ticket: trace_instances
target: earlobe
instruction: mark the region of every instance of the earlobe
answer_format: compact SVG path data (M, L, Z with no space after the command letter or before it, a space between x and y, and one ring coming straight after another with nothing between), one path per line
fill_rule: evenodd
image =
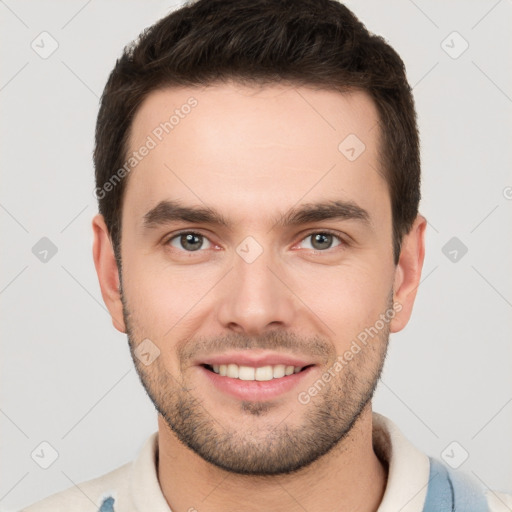
M394 287L394 303L399 303L398 312L391 322L390 327L391 332L397 332L403 329L409 321L412 311L418 287L420 282L424 259L425 251L425 245L424 238L427 221L422 215L418 215L408 234L404 236L399 261L395 270Z
M97 214L92 220L93 236L93 257L103 299L110 313L114 327L122 333L126 333L126 327L123 318L123 311L120 290L120 284L118 268L108 230L103 217L101 214Z

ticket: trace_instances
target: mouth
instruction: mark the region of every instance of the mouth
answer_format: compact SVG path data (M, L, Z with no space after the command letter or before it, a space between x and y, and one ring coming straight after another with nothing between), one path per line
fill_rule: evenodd
M280 398L289 400L293 400L291 393L298 388L303 389L306 385L308 375L316 369L319 365L288 355L273 353L242 353L238 352L213 356L205 360L196 362L196 367L199 371L199 378L204 379L204 388L206 393L213 393L214 400L218 400L219 392L223 397L227 395L238 400L253 401L267 401Z
M260 366L256 367L231 363L227 364L201 364L205 369L222 377L244 381L255 381L262 382L280 379L302 372L315 365L296 366L280 364Z

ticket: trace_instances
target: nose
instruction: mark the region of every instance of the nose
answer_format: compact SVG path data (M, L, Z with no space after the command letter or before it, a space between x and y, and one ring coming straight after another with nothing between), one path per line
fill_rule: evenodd
M219 299L218 320L224 328L242 334L256 336L270 330L278 328L286 330L292 327L297 313L294 294L290 288L282 266L265 251L255 261L249 262L236 255L234 259L234 267L224 281Z

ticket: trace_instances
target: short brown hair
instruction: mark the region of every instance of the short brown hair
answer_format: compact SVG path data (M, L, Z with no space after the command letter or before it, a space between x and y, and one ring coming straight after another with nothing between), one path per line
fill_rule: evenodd
M263 85L284 82L299 86L310 86L342 92L355 89L367 92L376 104L380 119L381 171L387 181L392 205L394 262L398 263L402 238L410 229L417 215L420 198L420 169L419 140L412 91L407 81L403 62L397 53L379 36L370 33L348 8L335 0L199 0L188 2L141 33L138 39L126 47L111 73L103 93L97 121L94 156L96 187L100 213L104 216L117 259L120 264L121 220L123 197L127 176L105 191L115 172L124 166L132 121L143 100L152 92L163 87L182 86L203 86L230 80L245 84Z

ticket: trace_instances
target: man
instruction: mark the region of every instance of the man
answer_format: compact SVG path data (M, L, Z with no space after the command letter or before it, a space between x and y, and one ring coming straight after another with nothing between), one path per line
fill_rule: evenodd
M512 496L482 490L477 482L416 450L389 419L372 411L372 398L385 361L389 334L403 329L410 318L422 270L426 219L417 212L420 195L419 144L413 100L400 57L380 38L370 34L348 9L333 0L200 0L175 11L142 34L116 64L105 89L98 118L94 159L100 213L93 220L94 260L104 300L116 329L127 334L132 356L143 385L158 411L158 431L151 435L135 461L30 506L27 511L283 511L498 511L512 508Z

